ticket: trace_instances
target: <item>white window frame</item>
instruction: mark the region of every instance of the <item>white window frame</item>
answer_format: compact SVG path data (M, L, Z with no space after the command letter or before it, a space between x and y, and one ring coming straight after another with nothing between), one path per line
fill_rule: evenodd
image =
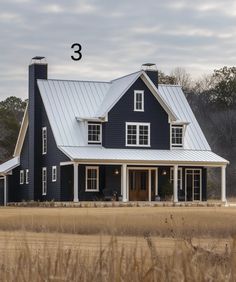
M180 187L178 187L182 192L183 188L183 181L182 168L178 168L178 178L177 176L178 184L180 181ZM174 170L172 166L170 169L170 182L173 183L174 183ZM180 173L180 179L179 176L179 171Z
M57 180L57 166L52 166L52 182L56 182Z
M170 136L171 148L178 149L182 149L184 146L184 132L185 130L184 125L178 125L180 126L175 125L171 125L170 127L171 129ZM182 128L182 143L180 144L176 143L172 143L172 134L173 128Z
M87 136L88 144L101 144L102 142L102 124L100 123L88 123L87 126ZM89 127L90 125L94 125L99 126L100 130L100 137L99 135L100 139L97 141L90 141L89 138Z
M42 155L46 155L47 153L47 127L42 127Z
M25 176L25 183L28 184L29 184L29 169L26 169Z
M134 111L140 112L144 112L144 91L142 90L135 90L134 93ZM137 109L137 94L141 94L142 100L142 104L141 109Z
M126 122L126 133L125 131L126 137L126 147L150 147L150 138L151 134L150 129L150 123L140 123L130 122ZM142 126L148 126L148 144L139 144L139 127ZM131 125L136 126L136 144L128 144L128 126Z
M20 185L23 185L24 183L24 170L20 170Z
M48 168L44 167L42 169L42 195L46 195L47 193L47 169Z
M86 166L86 170L85 189L86 192L99 192L99 167L97 166ZM92 169L96 170L97 174L97 176L96 181L97 181L96 185L96 189L88 189L88 172L91 168Z

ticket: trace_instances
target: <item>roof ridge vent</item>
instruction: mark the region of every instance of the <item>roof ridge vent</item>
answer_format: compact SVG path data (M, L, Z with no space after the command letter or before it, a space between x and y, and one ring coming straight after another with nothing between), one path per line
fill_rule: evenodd
M148 71L157 71L157 67L155 63L144 63L143 65L142 63L141 70Z

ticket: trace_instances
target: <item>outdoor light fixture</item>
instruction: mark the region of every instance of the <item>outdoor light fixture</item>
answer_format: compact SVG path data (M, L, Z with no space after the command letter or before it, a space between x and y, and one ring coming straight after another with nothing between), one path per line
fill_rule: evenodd
M162 171L162 175L166 175L167 173L165 169L163 170Z
M115 169L114 173L115 175L119 175L119 170L117 169Z

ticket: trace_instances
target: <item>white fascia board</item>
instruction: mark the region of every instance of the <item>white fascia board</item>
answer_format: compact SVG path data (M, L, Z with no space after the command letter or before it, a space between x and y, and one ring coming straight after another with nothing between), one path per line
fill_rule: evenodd
M20 156L21 152L24 142L28 126L29 122L28 115L28 102L24 113L24 114L22 122L18 136L18 137L14 152L13 157Z
M154 84L148 76L143 70L140 76L146 85L147 85L149 89L153 94L156 98L165 111L167 112L170 117L171 121L176 121L179 119L173 111L162 98L162 97L159 95L158 90Z
M104 122L105 120L105 118L99 117L91 117L93 118L87 117L76 117L77 122L78 121L82 121L95 122Z

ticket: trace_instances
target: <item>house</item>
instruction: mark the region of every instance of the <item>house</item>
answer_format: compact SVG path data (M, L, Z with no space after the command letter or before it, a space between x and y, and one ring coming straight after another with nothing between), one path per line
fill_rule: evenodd
M29 67L29 102L24 115L13 158L0 166L1 188L0 196L2 203L33 200L46 201L88 201L109 199L114 196L119 200L128 201L149 201L171 199L175 202L182 201L207 201L207 168L212 167L219 167L221 171L221 201L226 202L226 168L228 161L212 152L210 147L190 107L180 86L158 84L158 72L152 64L146 64L138 71L108 82L88 81L76 81L48 79L48 66L43 57L34 57Z

